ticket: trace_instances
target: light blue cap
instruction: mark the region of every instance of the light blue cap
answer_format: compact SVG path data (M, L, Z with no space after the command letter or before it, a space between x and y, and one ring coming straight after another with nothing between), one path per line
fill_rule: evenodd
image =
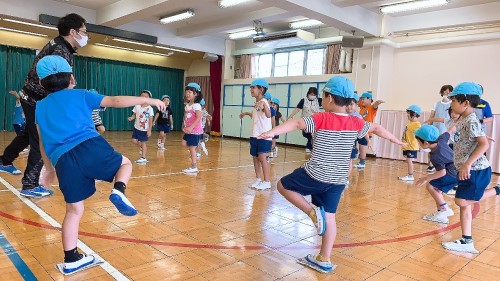
M483 92L482 88L479 84L472 82L462 82L456 86L452 92L449 96L453 96L462 94L465 95L476 95L480 97L481 97Z
M98 94L98 92L94 89L90 89L87 91L95 94Z
M364 92L361 96L360 98L368 98L373 99L372 93L368 92Z
M192 82L190 83L185 87L190 87L195 89L197 92L201 92L201 87L196 83Z
M252 87L257 86L266 87L264 88L269 88L269 84L268 83L265 79L259 78L254 80L253 80L250 86Z
M165 99L166 98L170 99L171 98L167 95L163 95L161 98L161 100Z
M279 105L280 104L280 100L277 98L275 97L271 99L271 102Z
M323 87L323 92L325 92L342 97L347 98L353 98L354 90L354 85L351 80L345 77L339 76L334 76L328 80L324 88Z
M357 103L359 101L359 97L357 93L355 92L354 91L352 99L353 98Z
M271 93L267 92L266 92L263 97L267 99L272 99L272 97Z
M202 107L203 106L205 105L205 99L204 101L203 97L199 103Z
M422 111L420 107L417 105L413 105L409 106L406 110L408 111L412 111L419 115L421 115Z
M148 93L149 97L152 98L152 94L151 91L147 90L143 90L142 89L141 94L145 92L146 93Z
M51 75L59 73L72 73L72 68L66 60L60 56L54 55L48 55L39 60L36 66L36 71L39 79L43 79Z
M415 136L416 136L425 141L432 142L436 141L438 139L439 135L439 130L434 126L425 124L418 129L414 132Z

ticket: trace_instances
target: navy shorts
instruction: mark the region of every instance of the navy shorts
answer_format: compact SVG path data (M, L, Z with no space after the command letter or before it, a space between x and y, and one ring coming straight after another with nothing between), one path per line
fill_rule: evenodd
M170 124L157 124L157 131L160 132L169 133L170 131Z
M136 139L141 142L145 142L149 140L149 137L147 135L147 131L141 131L134 128L133 131L132 135L132 139Z
M309 176L303 168L297 168L290 174L283 177L280 181L285 189L296 192L304 196L311 195L313 204L317 206L323 206L325 212L332 213L336 213L336 212L340 198L345 187L345 185L339 185L321 182L316 180Z
M445 193L446 193L456 186L458 185L458 178L453 177L446 173L443 177L436 179L430 181L429 184L435 188Z
M64 197L65 202L70 203L74 203L79 202L88 198L94 194L96 190L95 185L95 180L102 180L112 182L122 162L123 156L113 149L109 143L101 136L98 136L87 140L79 144L64 154L59 158L55 168L59 183L59 187Z
M417 157L418 151L412 150L405 150L404 149L403 154L406 158L412 159L416 159Z
M367 146L368 144L368 142L364 136L363 138L361 138L357 139L357 140L360 145ZM371 139L372 137L370 136L369 138Z
M187 146L194 147L192 146L196 147L198 146L202 137L202 135L196 134L184 134L183 136L183 140L186 141L187 145Z
M358 154L358 149L355 147L352 148L352 149L350 158L352 159L356 159Z
M455 197L456 198L475 201L479 201L482 197L486 188L490 184L492 172L491 171L491 167L481 170L470 170L471 177L467 180L458 180L458 186Z
M259 139L252 137L250 139L250 154L254 157L258 157L259 154L272 152L271 151L272 145L272 141L269 140Z

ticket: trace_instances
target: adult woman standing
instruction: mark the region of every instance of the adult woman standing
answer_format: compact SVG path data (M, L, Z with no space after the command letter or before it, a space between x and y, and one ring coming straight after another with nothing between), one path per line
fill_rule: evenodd
M320 112L321 102L322 104L322 98L318 98L318 91L316 87L310 87L307 92L306 97L300 100L296 107L288 117L289 120L301 110L302 110L301 117L309 117L315 113ZM310 153L312 149L312 134L308 133L302 132L303 136L308 139L306 146L306 150L305 148L306 153Z

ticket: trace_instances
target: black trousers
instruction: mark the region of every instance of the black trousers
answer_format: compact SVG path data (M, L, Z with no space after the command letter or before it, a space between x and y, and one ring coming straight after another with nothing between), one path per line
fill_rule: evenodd
M311 133L306 133L303 131L302 130L302 134L306 139L307 137L307 141L306 148L312 150L313 147L312 142L312 138L313 138Z

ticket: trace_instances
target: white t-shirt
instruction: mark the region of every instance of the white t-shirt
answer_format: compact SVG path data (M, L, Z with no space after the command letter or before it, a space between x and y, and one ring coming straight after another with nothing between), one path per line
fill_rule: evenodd
M251 127L252 137L256 137L263 133L272 129L271 117L266 117L264 109L260 109L258 110L254 107L252 115L252 125ZM261 99L266 105L269 109L269 104L265 98ZM266 140L271 140L271 138L270 138Z
M132 111L134 112L136 116L134 125L135 129L142 131L148 131L151 124L149 123L154 114L153 108L150 106L143 107L140 105L135 105Z

